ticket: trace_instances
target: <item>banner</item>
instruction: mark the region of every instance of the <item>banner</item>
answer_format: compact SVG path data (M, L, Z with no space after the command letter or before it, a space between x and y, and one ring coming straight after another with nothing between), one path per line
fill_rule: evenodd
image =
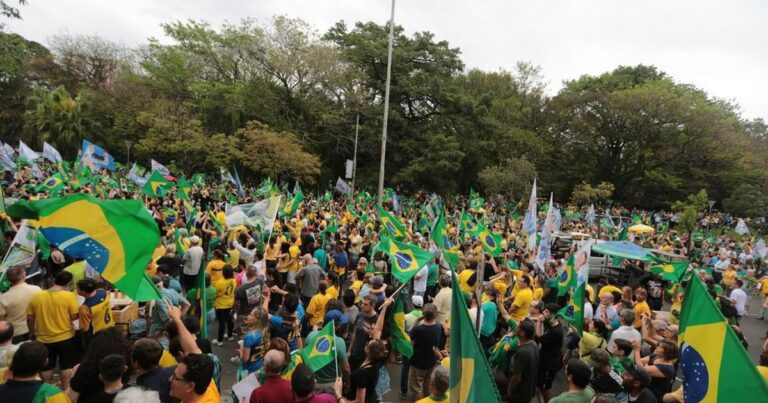
M113 156L101 147L92 143L87 140L83 139L82 146L79 156L82 165L88 166L92 172L96 172L102 169L106 169L112 171L116 169L115 161Z
M351 187L341 178L339 177L337 180L335 187L335 191L338 191L339 193L346 194L350 194L352 191Z

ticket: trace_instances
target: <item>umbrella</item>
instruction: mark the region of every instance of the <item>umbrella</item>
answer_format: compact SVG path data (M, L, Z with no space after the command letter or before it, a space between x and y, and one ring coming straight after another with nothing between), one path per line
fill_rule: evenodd
M642 247L627 241L608 241L595 244L592 249L593 251L615 257L634 260L648 261L652 261L656 259L654 255L648 250Z
M655 231L655 229L654 228L644 224L637 224L632 226L631 225L628 229L628 233L629 232L640 234L650 233Z

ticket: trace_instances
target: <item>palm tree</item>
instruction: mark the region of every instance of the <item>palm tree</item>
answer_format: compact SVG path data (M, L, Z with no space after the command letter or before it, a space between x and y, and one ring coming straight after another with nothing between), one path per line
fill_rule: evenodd
M86 92L80 92L77 97L73 98L64 87L60 86L51 91L44 87L37 87L33 90L33 94L27 99L28 108L25 117L25 124L28 130L32 131L38 145L47 142L53 145L63 154L71 156L75 155L79 149L84 135L89 127L91 122L85 115L84 111L89 104Z

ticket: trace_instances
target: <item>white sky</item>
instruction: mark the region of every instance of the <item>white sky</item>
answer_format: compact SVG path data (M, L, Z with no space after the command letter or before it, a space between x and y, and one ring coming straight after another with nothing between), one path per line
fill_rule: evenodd
M460 47L465 65L487 70L512 69L517 61L528 61L542 67L550 94L560 90L562 80L573 79L583 74L600 74L621 65L653 64L680 82L695 84L713 96L734 100L741 105L744 118L768 117L768 80L764 77L768 68L768 1L758 0L526 0L398 0L394 20L409 32L432 31L436 40L447 40L452 47ZM390 0L111 0L29 0L27 5L21 7L22 21L6 21L6 29L45 44L48 37L64 31L74 34L95 34L130 47L142 43L149 37L163 38L159 23L182 19L203 19L216 28L224 21L236 22L245 16L267 21L276 13L304 19L322 33L338 20L345 20L350 27L357 21L374 21L383 25L389 20Z

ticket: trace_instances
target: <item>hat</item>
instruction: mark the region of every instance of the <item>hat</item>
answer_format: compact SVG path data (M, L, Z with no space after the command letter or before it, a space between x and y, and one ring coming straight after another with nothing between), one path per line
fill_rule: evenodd
M371 279L371 284L374 285L382 285L384 282L383 276L377 275Z
M423 297L419 295L413 295L412 298L413 305L419 307L423 307Z
M327 312L324 318L324 323L328 323L334 321L336 325L345 325L349 323L349 318L339 310L335 309Z
M632 364L625 365L625 370L630 374L631 374L634 379L640 381L643 387L650 385L651 381L651 378L647 371L644 367L638 365Z
M602 367L610 363L610 355L606 349L599 348L592 351L589 359L589 363L592 367L597 368Z
M191 244L198 244L200 242L200 238L198 236L194 235L193 236L189 238Z

